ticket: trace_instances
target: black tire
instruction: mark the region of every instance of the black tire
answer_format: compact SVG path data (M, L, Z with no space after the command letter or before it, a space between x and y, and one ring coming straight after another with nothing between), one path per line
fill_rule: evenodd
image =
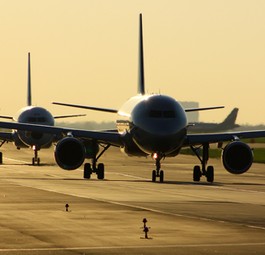
M90 163L85 163L84 166L84 179L90 179L91 177L92 172L91 165Z
M211 184L214 180L214 167L212 166L208 166L207 169L206 176L207 182L211 182Z
M3 164L3 154L4 153L0 152L0 164Z
M160 183L163 183L164 181L164 171L162 170L160 170Z
M193 181L198 182L199 182L202 174L201 171L200 166L196 165L195 167L194 165L193 174Z
M97 175L98 179L102 179L100 180L104 179L104 165L105 164L101 163L99 165L98 163Z
M32 158L32 164L34 167L35 163L35 158Z
M156 170L153 170L152 173L152 182L156 182Z

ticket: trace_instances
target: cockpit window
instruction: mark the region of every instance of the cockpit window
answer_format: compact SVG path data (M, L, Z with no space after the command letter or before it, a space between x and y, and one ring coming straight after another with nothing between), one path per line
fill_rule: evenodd
M164 118L175 118L176 116L175 111L164 111L163 114Z
M45 123L46 121L47 120L43 117L29 117L28 120L29 123Z
M176 115L175 111L163 111L155 110L151 110L149 114L150 117L153 118L175 118L176 116Z
M149 116L153 118L161 118L162 116L162 111L155 110L151 110L150 113L150 115Z

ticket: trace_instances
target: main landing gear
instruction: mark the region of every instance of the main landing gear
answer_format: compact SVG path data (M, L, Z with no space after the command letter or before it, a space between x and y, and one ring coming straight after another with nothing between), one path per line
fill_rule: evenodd
M164 171L159 168L161 168L161 164L160 161L162 158L162 156L156 153L155 152L152 156L155 161L156 161L155 166L156 164L156 170L153 170L152 173L152 182L156 182L156 178L159 177L160 184L161 183L165 182L164 181Z
M3 164L3 154L4 153L0 152L0 164ZM7 141L3 140L0 145L1 148L2 146L2 145Z
M201 146L196 148L192 146L191 147L191 148L200 161L201 163L201 167L198 165L194 166L193 173L193 180L199 183L201 176L205 176L207 181L208 182L212 183L214 180L214 168L213 166L209 166L206 168L207 163L209 158L209 144L207 143L202 145L202 157L199 152Z
M105 167L103 163L101 163L97 164L98 159L99 159L110 146L111 145L106 145L108 146L105 146L101 153L99 155L92 158L92 163L85 163L84 166L84 176L83 174L84 179L90 179L92 173L96 173L97 174L97 178L103 180L105 176Z
M32 148L33 148L34 153L34 157L32 159L32 165L38 165L39 167L40 163L40 157L39 159L38 154L39 148L38 147L34 145Z

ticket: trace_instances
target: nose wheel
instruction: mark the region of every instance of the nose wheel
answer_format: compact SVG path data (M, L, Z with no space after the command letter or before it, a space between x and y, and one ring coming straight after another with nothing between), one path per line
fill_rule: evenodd
M163 183L164 181L164 172L165 171L161 170L161 165L160 161L162 158L161 156L156 153L155 152L153 156L152 156L155 160L156 161L155 166L156 164L156 170L153 170L152 173L152 182L156 182L156 179L159 178L160 183Z
M32 159L32 165L38 165L39 167L40 163L40 158L38 156L38 151L37 147L33 146L34 153L34 157Z

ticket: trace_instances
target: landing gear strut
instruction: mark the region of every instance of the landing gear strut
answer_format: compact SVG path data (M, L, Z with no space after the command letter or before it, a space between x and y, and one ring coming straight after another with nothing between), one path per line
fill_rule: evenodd
M3 154L4 153L0 152L0 164L3 164ZM2 145L7 141L3 140L0 145L1 148L2 146Z
M101 157L110 146L111 145L106 145L108 146L105 146L101 153L99 155L92 158L92 163L85 163L84 166L84 179L90 179L92 173L96 173L98 179L104 179L105 175L105 167L103 163L101 163L97 164L98 159Z
M39 159L38 154L39 148L38 150L37 146L33 146L34 153L34 157L32 159L32 165L38 165L39 167L40 163L40 157Z
M210 144L206 143L202 145L202 157L199 152L201 146L196 148L192 146L191 147L191 148L200 161L201 163L201 167L198 165L194 166L193 173L193 180L199 183L201 176L205 176L207 181L212 183L214 180L214 168L213 166L209 166L206 168L207 163L209 158L209 145Z
M155 161L156 161L155 166L156 164L156 170L153 170L152 173L152 182L156 182L156 178L159 177L160 184L161 183L165 182L164 181L164 172L165 171L161 170L161 165L160 161L162 158L162 156L156 153L155 152L152 156Z

